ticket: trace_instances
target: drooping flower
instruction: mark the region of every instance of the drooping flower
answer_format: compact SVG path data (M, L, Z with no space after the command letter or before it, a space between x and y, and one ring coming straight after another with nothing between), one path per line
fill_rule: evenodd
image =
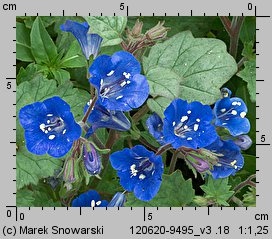
M235 144L239 147L240 147L241 150L245 150L249 149L252 144L252 142L251 138L247 135L239 135L234 141Z
M210 144L215 141L217 137L218 137L214 127L211 123L213 117L211 108L207 105L203 105L199 102L193 102L189 103L181 99L175 99L166 109L164 113L165 116L163 126L163 131L164 139L167 143L171 143L174 148L178 148L183 146L195 149L204 147Z
M222 96L224 97L216 102L213 110L215 118L215 125L218 126L223 127L229 130L230 134L233 136L237 136L242 134L246 134L249 132L250 128L250 124L249 120L245 117L247 113L247 109L246 105L242 99L236 97L230 98L231 93L225 94L225 92L229 89L223 88L222 91Z
M69 20L67 20L66 23L61 25L60 28L63 31L72 33L79 43L83 53L87 60L89 60L89 56L93 55L95 59L97 55L100 48L101 43L103 39L102 37L101 37L97 34L92 34L88 33L89 30L89 26L87 22L80 23Z
M207 149L214 153L218 154L218 162L213 168L213 170L211 170L212 175L214 179L223 178L233 175L243 167L244 163L244 159L240 151L240 149L232 140L228 140L226 141L218 139L215 142L205 148Z
M148 201L152 199L157 193L160 187L162 179L163 167L162 157L159 155L155 155L153 152L149 151L144 147L140 145L137 145L130 149L126 147L124 150L115 152L116 153L111 154L110 159L113 168L117 170L120 178L120 183L126 191L134 192L136 198L144 201Z
M72 207L106 207L108 204L109 203L105 200L101 200L101 198L99 194L94 190L90 190L80 195L72 201Z
M131 54L127 52L123 51L115 52L111 57L107 55L101 55L94 61L89 70L91 77L89 80L91 84L93 84L98 91L99 103L109 110L124 111L129 111L135 108L139 107L144 103L148 96L149 92L149 86L147 80L144 76L140 74L141 70L140 64L135 57Z
M87 144L89 145L83 144L83 160L85 167L87 171L90 175L98 175L101 171L102 166L101 162L100 157L95 148L91 143Z
M131 126L130 122L127 118L122 111L107 110L106 108L97 102L96 103L87 121L91 124L89 129L85 137L87 138L93 133L94 133L97 128L108 128L117 130L121 131L125 131L129 130ZM84 110L84 114L87 111L89 106L90 106L90 102L88 102L85 107Z
M158 114L154 113L147 119L146 124L150 134L161 144L164 145L165 143L163 133L163 122L161 118L160 118Z
M48 153L49 155L57 158L63 156L71 149L73 142L79 138L81 134L81 129L79 125L75 122L73 115L70 110L70 106L58 96L47 99L42 102L36 102L32 104L27 105L22 108L19 113L19 119L21 124L25 131L26 146L29 151L34 154L41 155Z
M126 200L125 194L120 192L117 192L109 203L108 206L109 207L123 207Z

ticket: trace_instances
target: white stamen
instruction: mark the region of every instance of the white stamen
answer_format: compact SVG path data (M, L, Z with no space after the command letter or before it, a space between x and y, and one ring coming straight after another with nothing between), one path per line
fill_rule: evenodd
M140 174L139 179L143 180L144 179L147 177L143 174Z
M237 102L237 105L240 106L241 106L241 102Z
M172 125L175 126L176 122L174 121L173 120Z
M237 115L237 111L236 110L232 110L231 113L233 115Z
M187 125L183 125L185 126L183 127L185 130L189 128L188 127Z
M119 95L121 96L116 97L116 100L123 98L123 95Z
M98 207L101 203L101 201L97 201L96 204Z
M126 85L126 81L124 81L119 85L122 87L124 87Z
M237 104L237 102L235 101L231 103L233 104L231 105L236 106Z
M188 120L188 116L182 116L181 120L179 121L184 122L187 120Z
M246 116L246 112L241 112L240 114L241 118L244 118Z
M224 108L220 110L222 113L223 113L227 110Z
M40 127L40 131L41 129L44 133L45 129L45 124L42 124L38 127Z
M47 114L48 118L49 117L53 116L53 114Z
M126 83L129 84L132 82L128 80L127 81Z
M51 140L52 140L57 136L53 135L49 135L48 139L49 138Z
M64 129L62 133L63 134L67 133L66 132L66 129Z
M50 120L47 120L47 124L51 123L50 122Z
M52 130L51 127L48 127L48 131L51 131Z
M192 138L190 137L188 137L187 140L192 140Z
M190 114L191 114L191 110L188 110L187 113Z
M47 134L48 132L48 130L43 131Z
M101 87L103 84L103 79L101 79L100 84Z
M198 118L195 120L198 122L200 122L200 119Z
M130 166L131 174L132 176L130 177L135 176L136 176L138 172L138 170L136 170L136 165L134 164Z
M197 131L199 127L199 125L198 124L194 124L194 131Z
M222 123L222 125L227 125L227 123Z
M227 121L230 119L228 118L224 119Z
M114 74L114 70L112 70L106 75L109 76L110 76Z
M131 75L130 73L123 72L123 76L124 75L126 79L129 79Z
M91 202L91 206L92 208L95 207L95 200L92 200Z
M231 162L230 165L233 166L237 163L237 160L235 160Z

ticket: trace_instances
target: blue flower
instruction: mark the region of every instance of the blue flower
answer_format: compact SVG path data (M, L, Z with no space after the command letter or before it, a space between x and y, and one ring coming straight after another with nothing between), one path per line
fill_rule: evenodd
M239 135L234 141L235 144L242 150L246 150L250 148L252 144L252 142L251 138L247 135Z
M227 177L231 175L235 175L235 173L243 167L244 163L244 159L240 151L240 148L231 140L223 141L219 139L215 141L215 142L205 148L207 149L214 153L218 154L218 162L214 167L213 165L213 170L211 170L212 175L214 179L223 178Z
M161 183L162 179L163 167L162 157L159 155L155 155L153 152L149 151L144 147L140 145L138 145L130 149L126 147L124 150L113 153L110 157L110 160L113 168L117 170L120 178L120 183L126 191L134 192L136 198L145 201L149 201L156 195L159 190Z
M93 63L89 69L90 75L91 73L90 83L94 85L98 92L99 101L103 106L109 110L128 111L141 106L146 100L148 96L149 92L149 86L147 80L144 76L140 74L141 70L140 64L135 57L131 54L127 52L123 51L115 52L111 57L107 55L102 55L97 58Z
M117 130L121 131L125 131L129 130L131 126L130 122L127 118L122 111L107 110L106 108L97 102L96 103L88 119L88 121L91 125L85 137L87 138L92 134L94 133L97 128L108 128ZM88 102L85 107L84 110L84 114L87 111L89 106L90 106L90 102Z
M63 31L72 33L79 43L83 53L87 60L89 60L89 56L93 55L95 59L97 55L103 38L101 37L97 34L92 34L88 33L89 29L89 26L87 22L81 23L76 22L69 20L67 20L65 24L61 25L60 28Z
M161 118L155 113L154 113L147 119L146 124L148 128L150 134L162 145L166 144L165 143L163 133L163 122Z
M218 126L223 127L229 130L230 134L233 136L237 136L242 134L246 134L249 132L250 128L250 124L249 120L245 117L247 113L247 108L243 100L239 98L235 97L231 98L228 96L224 97L224 94L222 94L224 98L221 99L216 102L213 110L215 118L215 125Z
M93 145L91 143L87 144L89 145L83 144L83 160L85 167L87 171L90 175L98 175L101 171L102 164L101 163L100 157Z
M215 141L217 137L218 137L214 127L211 123L213 116L211 108L207 105L203 105L199 102L195 102L189 103L186 101L179 99L175 99L166 109L164 113L165 117L163 127L164 140L168 143L171 143L174 148L178 148L183 146L195 149L204 147L210 144Z
M117 192L109 203L108 206L109 207L123 207L126 200L125 194L120 192Z
M58 96L47 99L42 102L36 102L32 104L27 105L20 110L19 115L19 119L21 124L25 131L26 146L29 151L34 154L41 155L48 153L49 155L57 158L65 155L71 148L74 141L78 139L81 135L81 128L75 121L73 115L70 111L70 106Z
M80 195L72 201L72 207L107 207L108 203L106 200L101 200L101 198L99 194L94 190L89 190L89 191L84 193Z

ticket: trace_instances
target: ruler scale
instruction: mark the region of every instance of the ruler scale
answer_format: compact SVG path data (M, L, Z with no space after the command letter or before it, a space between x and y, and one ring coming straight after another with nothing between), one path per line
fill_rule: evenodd
M3 68L1 72L1 129L1 171L0 175L1 187L1 203L0 207L1 229L1 238L118 238L192 238L196 237L205 238L272 238L271 183L270 172L272 167L271 154L270 98L272 86L270 70L271 66L271 5L270 1L231 1L221 2L209 0L199 2L195 0L185 2L169 0L165 2L133 1L123 1L124 7L120 8L121 1L93 1L59 2L50 0L39 2L27 0L23 1L14 1L1 2L1 61ZM16 128L15 124L16 116L16 56L16 16L39 16L116 16L120 15L133 16L234 16L238 15L249 16L256 16L256 53L257 65L256 69L257 99L256 111L257 115L256 145L257 149L256 164L257 204L256 208L238 207L188 207L176 208L172 207L154 208L145 207L141 208L124 207L116 208L52 208L48 207L26 208L16 207ZM261 140L263 135L266 141Z

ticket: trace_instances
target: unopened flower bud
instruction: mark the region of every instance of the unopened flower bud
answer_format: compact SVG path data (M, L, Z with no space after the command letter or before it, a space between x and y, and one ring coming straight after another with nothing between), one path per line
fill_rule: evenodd
M192 154L189 154L191 155L186 157L190 164L200 173L202 173L209 170L210 169L210 165L208 161L202 158Z
M126 200L125 194L121 193L122 192L117 192L112 199L108 205L108 207L123 207Z
M91 143L89 143L83 145L83 159L85 167L87 171L90 175L96 175L100 173L101 171L101 162L100 157L95 148Z
M76 180L75 173L75 159L71 157L68 157L66 161L64 167L63 177L63 181L67 183L71 183L75 181Z
M137 38L137 37L141 36L143 24L144 23L138 20L140 19L137 19L135 24L133 28L132 29L131 34L132 36Z
M166 37L167 35L167 33L170 28L162 26L164 25L164 20L163 22L159 22L156 26L147 31L146 34L145 34L148 39L153 41L156 40L162 39Z
M240 147L241 150L247 150L252 145L252 141L250 137L247 135L241 135L237 137L236 138L234 141L235 144L239 147Z

